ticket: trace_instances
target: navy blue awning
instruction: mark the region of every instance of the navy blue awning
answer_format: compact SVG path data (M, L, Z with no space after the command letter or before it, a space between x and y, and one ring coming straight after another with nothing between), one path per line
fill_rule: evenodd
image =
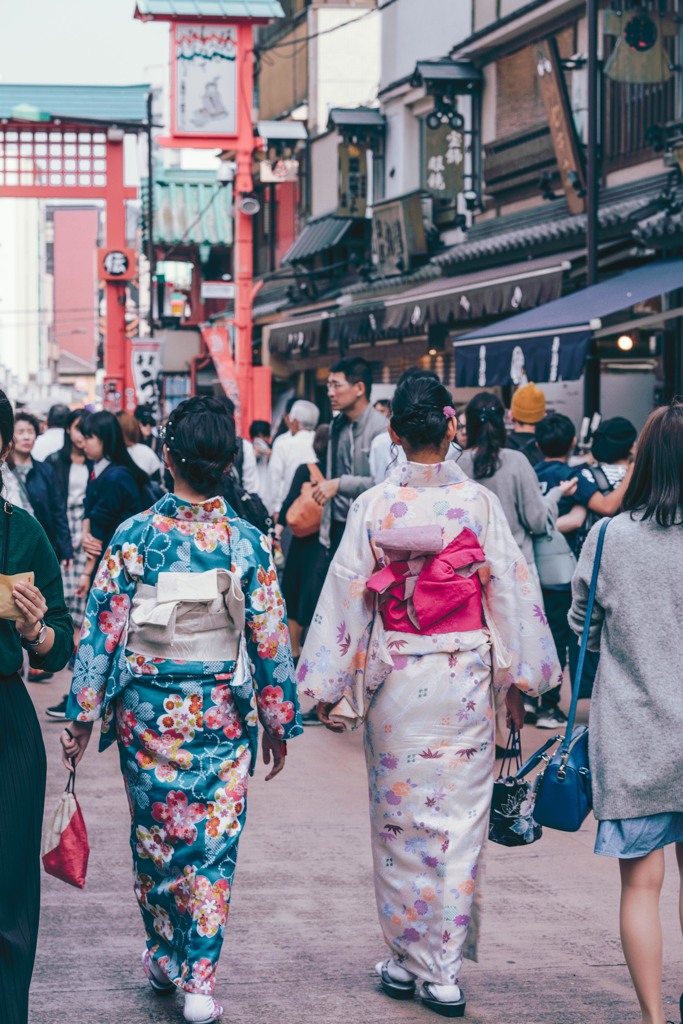
M456 387L480 387L519 383L522 369L528 378L540 382L577 379L581 376L592 332L602 327L602 318L632 307L638 303L683 287L683 259L654 262L551 302L458 337L455 343Z

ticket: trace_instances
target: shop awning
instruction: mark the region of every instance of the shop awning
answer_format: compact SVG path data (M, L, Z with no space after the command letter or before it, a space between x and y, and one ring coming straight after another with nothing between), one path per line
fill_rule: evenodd
M523 369L528 378L540 382L577 379L581 376L592 333L600 329L604 318L632 307L638 303L683 287L683 259L651 262L652 263L459 337L455 342L456 387L481 387L517 383Z
M353 218L348 218L328 215L309 222L291 247L284 256L282 260L282 264L291 264L312 258L320 253L330 249L339 244L350 229L353 223Z
M376 304L352 307L347 311L337 313L329 318L329 343L343 349L353 344L369 344L383 334L385 319L385 309L383 305Z
M281 355L290 355L296 353L303 353L319 348L320 340L324 324L326 327L328 314L324 311L319 311L314 315L281 322L270 328L268 345L270 352Z
M520 263L479 273L430 281L411 291L387 300L384 329L387 334L395 332L396 336L418 336L426 334L430 325L454 326L463 321L470 321L548 303L561 296L563 274L571 265L568 256L553 257Z

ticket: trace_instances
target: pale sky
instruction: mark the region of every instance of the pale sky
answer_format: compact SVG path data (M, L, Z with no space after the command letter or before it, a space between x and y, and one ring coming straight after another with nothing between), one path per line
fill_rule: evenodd
M7 83L120 85L163 82L168 61L169 24L145 23L133 19L136 0L3 0L0 24L0 82Z

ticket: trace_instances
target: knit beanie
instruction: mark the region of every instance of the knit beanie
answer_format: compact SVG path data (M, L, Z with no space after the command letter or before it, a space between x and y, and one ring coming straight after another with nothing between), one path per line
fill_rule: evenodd
M521 423L532 424L537 423L545 417L546 411L546 403L544 394L533 382L529 383L518 388L512 397L510 410L513 419Z
M610 464L627 458L636 439L638 433L634 425L624 417L615 417L601 422L601 423L593 435L591 448L594 458L599 462Z

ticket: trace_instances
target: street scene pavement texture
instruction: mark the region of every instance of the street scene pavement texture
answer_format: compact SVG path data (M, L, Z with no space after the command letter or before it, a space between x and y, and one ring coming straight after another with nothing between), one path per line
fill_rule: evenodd
M372 966L387 955L376 917L370 853L366 779L361 732L339 736L314 727L290 744L285 772L266 785L261 761L250 787L246 830L241 842L229 923L218 974L217 997L225 1005L224 1024L386 1024L426 1024L440 1019L416 1002L394 1002L382 993ZM468 1001L466 1020L474 1024L634 1024L640 1016L618 938L618 862L592 854L596 824L591 816L576 835L546 830L541 841L528 848L508 849L488 844L480 963L466 963L460 980ZM77 791L89 832L91 852L86 888L82 892L44 874L41 925L29 1024L158 1024L182 1020L181 1002L154 996L139 965L145 937L132 889L128 809L115 748L97 753L98 725L77 775ZM671 847L662 902L665 946L665 1008L673 1020L683 981L683 950L678 919L678 872ZM59 756L60 723L46 718L43 709L57 702L71 682L65 671L48 683L29 687L43 727L49 765L46 814L50 816L67 777ZM550 735L526 726L522 737L529 755ZM581 702L579 718L586 721L588 703Z

